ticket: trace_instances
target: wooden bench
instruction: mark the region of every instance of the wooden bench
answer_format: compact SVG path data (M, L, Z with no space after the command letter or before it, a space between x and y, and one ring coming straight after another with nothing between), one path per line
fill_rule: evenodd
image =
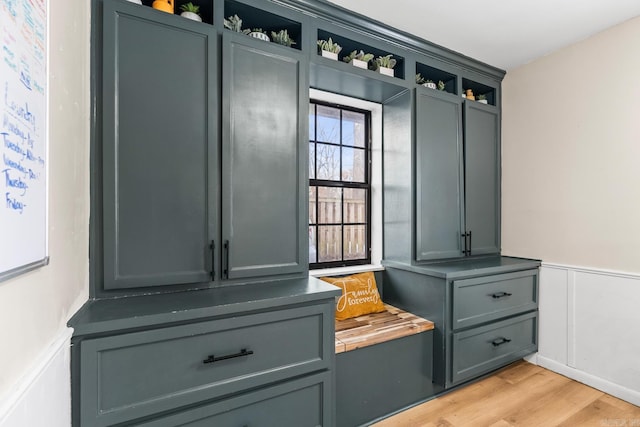
M435 394L435 386L432 381L433 355L433 335L434 324L427 320L389 305L385 304L386 311L336 322L336 419L338 427L351 427L363 425L427 399Z

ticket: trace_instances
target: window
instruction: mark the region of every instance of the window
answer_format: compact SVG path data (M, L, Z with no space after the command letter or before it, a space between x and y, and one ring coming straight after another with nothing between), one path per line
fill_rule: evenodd
M309 114L309 155L309 259L310 269L364 264L370 264L370 217L370 129L371 115L369 111L311 100Z

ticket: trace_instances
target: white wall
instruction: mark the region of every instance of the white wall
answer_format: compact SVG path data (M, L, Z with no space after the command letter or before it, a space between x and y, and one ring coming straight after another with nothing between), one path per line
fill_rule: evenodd
M556 263L640 273L640 268L640 143L639 109L640 93L640 55L635 54L640 38L640 21L639 17L527 65L508 72L503 84L502 165L502 249L505 254L537 258Z
M509 72L503 83L502 161L502 246L504 255L539 258L544 262L540 279L540 311L539 352L532 361L636 404L640 404L640 312L637 305L640 300L640 151L640 55L634 54L640 40L640 18L636 18Z
M73 5L50 0L49 79L49 107L50 121L49 144L49 245L50 265L0 284L0 419L13 408L8 408L18 392L25 389L34 377L34 371L50 365L56 370L65 369L66 375L53 374L59 383L51 391L59 392L61 386L69 381L69 365L46 362L56 360L58 352L51 351L51 346L68 334L65 326L68 319L88 298L89 152L89 124L90 110L89 87L89 55L90 1L75 1ZM40 423L34 418L33 423L21 425L38 426L57 426L55 418Z

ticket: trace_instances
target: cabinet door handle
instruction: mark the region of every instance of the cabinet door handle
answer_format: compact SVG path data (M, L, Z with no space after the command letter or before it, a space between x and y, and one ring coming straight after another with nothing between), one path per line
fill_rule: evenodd
M492 341L492 345L495 347L511 342L511 339L510 339L502 337Z
M226 240L224 244L225 254L225 267L223 272L226 279L230 278L229 277L229 247L230 245L229 240Z
M467 254L469 256L471 256L472 252L472 233L470 230L468 233L469 242Z
M207 364L230 359L247 356L254 354L254 352L243 348L237 353L223 356L215 357L214 355L210 355L206 358L208 359L203 360L203 364Z
M496 299L500 299L500 298L512 296L512 294L507 292L498 292L493 294L492 293L492 298Z
M211 252L211 274L210 272L212 282L215 281L215 241L211 240L210 246Z
M464 240L464 248L462 252L465 257L467 254L467 233L462 233L461 236Z

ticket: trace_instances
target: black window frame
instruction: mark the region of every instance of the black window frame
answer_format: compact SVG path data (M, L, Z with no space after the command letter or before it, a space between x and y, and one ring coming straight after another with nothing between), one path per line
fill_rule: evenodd
M342 147L361 149L363 148L350 145L344 145L342 139L343 125L343 112L348 111L363 114L365 122L364 131L364 163L365 169L364 174L365 182L343 181L340 173L340 180L323 180L317 179L317 157L314 158L314 178L309 177L308 188L316 187L315 218L315 223L311 224L308 217L308 227L315 226L316 263L309 260L309 270L328 268L344 267L370 264L372 247L371 236L371 186L372 179L371 168L372 164L371 157L371 130L372 114L370 110L356 108L350 106L311 99L309 105L316 105L313 116L316 121L313 126L314 132L313 139L309 139L309 145L314 144L314 157L318 152L317 147L318 143L340 147L340 171L342 171L342 164L343 156ZM341 202L341 223L319 223L318 187L365 189L365 215L366 223L345 223L344 200L344 191L342 191ZM329 226L341 226L342 246L342 260L337 261L317 262L320 255L318 233L319 227L324 225ZM340 140L339 144L322 141L318 141L317 112L317 106L322 106L340 109ZM366 258L345 260L345 250L344 227L352 225L365 225Z

